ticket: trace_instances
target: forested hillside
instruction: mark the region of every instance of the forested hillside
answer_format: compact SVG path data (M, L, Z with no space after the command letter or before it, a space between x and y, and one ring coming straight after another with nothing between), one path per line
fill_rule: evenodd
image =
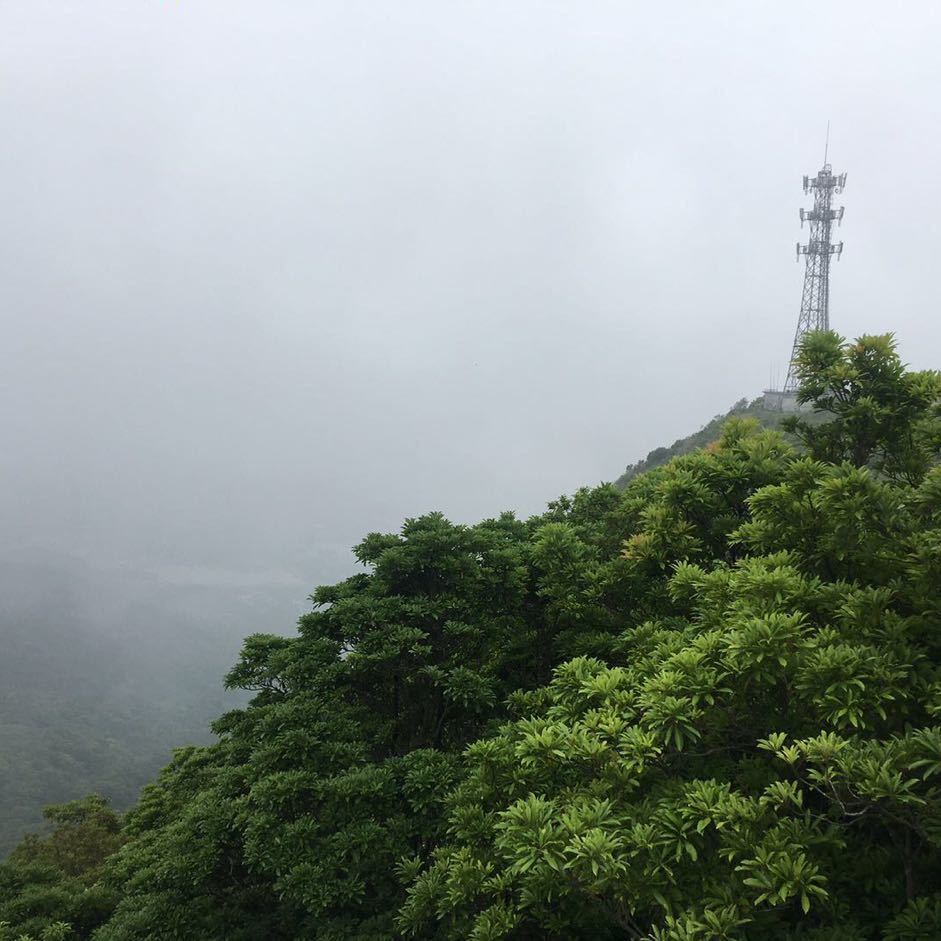
M626 467L625 471L615 482L616 486L623 487L639 474L663 465L673 458L687 454L704 447L719 438L726 423L732 418L750 418L756 420L764 428L779 429L785 416L780 411L772 411L764 408L763 396L751 401L744 398L733 405L727 413L715 416L698 431L675 441L672 445L659 447L648 453L646 457Z
M221 682L245 634L270 623L269 612L285 602L274 594L223 593L203 586L174 584L129 568L101 568L58 554L19 549L3 552L0 573L0 634L3 638L3 655L0 659L0 856L41 822L41 805L61 802L92 789L109 795L117 807L126 808L135 802L143 785L166 763L175 745L211 742L210 719L245 698L223 690Z
M616 485L581 490L526 521L507 513L473 526L454 525L436 513L406 521L399 533L367 535L356 551L366 571L317 591L295 637L251 635L227 682L254 697L215 722L218 743L181 749L123 821L96 797L50 809L51 836L25 840L0 869L0 939L186 940L549 939L932 941L941 935L941 374L906 372L888 336L845 343L833 334L815 334L800 351L801 396L829 419L823 424L792 415L783 427L800 447L755 421L733 418L709 445Z

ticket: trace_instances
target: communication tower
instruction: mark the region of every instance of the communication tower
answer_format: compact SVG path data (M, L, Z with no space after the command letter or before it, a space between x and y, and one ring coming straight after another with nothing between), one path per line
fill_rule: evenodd
M833 208L833 196L842 193L846 182L846 173L834 174L827 159L829 127L823 165L814 178L803 176L804 194L813 194L813 209L800 209L801 227L806 222L809 226L809 238L806 244L797 243L796 250L798 262L803 255L806 263L800 312L786 380L782 391L769 390L765 397L766 405L789 411L796 410L797 379L795 361L802 338L810 331L829 329L829 286L831 257L840 258L844 242L834 242L832 238L834 225L839 226L843 218L845 207Z

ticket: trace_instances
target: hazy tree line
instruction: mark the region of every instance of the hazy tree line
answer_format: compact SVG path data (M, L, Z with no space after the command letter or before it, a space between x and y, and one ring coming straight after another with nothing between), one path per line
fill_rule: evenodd
M529 521L508 514L470 526L453 525L437 513L407 521L398 534L370 534L356 550L367 571L317 591L295 637L251 635L227 682L254 698L216 721L217 744L182 749L123 819L96 797L49 809L51 834L23 841L0 868L0 938L189 939L598 939L783 939L925 941L941 936L941 471L941 375L905 371L889 336L851 342L818 333L801 352L802 397L830 420L788 419L784 428L801 446L751 420L733 419L709 445L615 486L582 490Z

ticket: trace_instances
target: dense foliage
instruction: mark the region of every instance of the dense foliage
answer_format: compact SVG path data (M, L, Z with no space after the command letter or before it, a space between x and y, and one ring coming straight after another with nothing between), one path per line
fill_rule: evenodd
M113 909L115 898L100 882L101 866L123 843L119 818L102 797L91 796L65 804L46 807L44 815L52 830L47 836L29 835L0 866L0 941L49 941L86 936L104 921Z
M941 573L941 376L904 371L889 337L865 337L852 344L823 333L808 339L801 352L802 397L830 420L788 422L799 447L753 421L732 420L711 445L636 477L622 489L606 485L559 500L542 516L523 522L508 514L468 528L434 514L407 522L399 534L368 536L357 551L367 571L317 593L296 637L250 636L228 683L255 693L251 704L217 721L218 744L181 750L127 818L103 865L95 854L73 872L37 838L23 845L0 875L0 913L10 936L180 939L558 939L927 941L941 936ZM90 893L104 906L92 920L74 914Z

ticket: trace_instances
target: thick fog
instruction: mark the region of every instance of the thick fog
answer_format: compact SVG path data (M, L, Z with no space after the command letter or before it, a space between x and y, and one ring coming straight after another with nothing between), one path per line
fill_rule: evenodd
M938 5L701 3L215 2L4 0L0 4L0 285L2 292L0 519L4 555L59 553L104 571L148 573L163 584L276 593L295 614L314 584L342 576L351 564L347 550L361 535L434 508L468 522L510 508L528 515L562 492L617 476L626 465L766 387L772 369L784 372L799 305L802 267L795 262L802 175L819 169L829 118L831 163L847 174L844 258L833 268L833 325L845 333L897 330L905 357L916 366L941 366L938 255L941 66Z

